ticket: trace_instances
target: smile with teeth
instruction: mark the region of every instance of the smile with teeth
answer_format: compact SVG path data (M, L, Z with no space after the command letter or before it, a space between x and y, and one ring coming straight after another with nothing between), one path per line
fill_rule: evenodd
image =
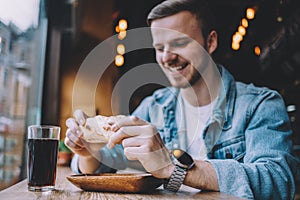
M180 66L173 66L173 67L166 65L165 66L168 70L174 72L179 71L183 69L188 65L186 64L184 64Z

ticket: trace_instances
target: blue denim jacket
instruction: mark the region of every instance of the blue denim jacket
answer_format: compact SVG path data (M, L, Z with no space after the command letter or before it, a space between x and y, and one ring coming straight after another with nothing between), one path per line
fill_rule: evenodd
M237 196L250 199L294 199L295 185L293 175L296 171L297 160L292 155L291 127L284 103L280 95L275 91L265 88L261 88L235 81L229 72L224 68L220 66L220 71L222 75L223 86L216 103L209 121L204 132L204 138L208 151L208 160L213 166L217 174L219 187L220 191ZM186 150L186 143L184 135L177 129L175 113L178 89L172 88L165 88L157 91L151 96L142 101L141 105L131 114L142 118L154 124L157 128L165 144L168 148L179 147ZM109 160L109 166L113 166L116 168L122 168L126 167L126 159L122 152L122 148L118 147L113 151L109 151L105 148L101 149L102 160ZM105 165L98 172L109 169ZM73 163L73 170L78 169Z

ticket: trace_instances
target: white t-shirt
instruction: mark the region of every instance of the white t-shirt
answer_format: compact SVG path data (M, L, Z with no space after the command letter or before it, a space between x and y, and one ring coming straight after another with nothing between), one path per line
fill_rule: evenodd
M179 110L184 110L179 113L185 116L185 121L187 145L187 152L196 160L206 160L207 158L207 150L204 142L203 135L204 129L206 124L208 120L211 115L213 107L213 102L207 105L198 107L199 106L194 106L190 104L180 95L179 96L182 100L183 105L181 109L177 109L177 114Z

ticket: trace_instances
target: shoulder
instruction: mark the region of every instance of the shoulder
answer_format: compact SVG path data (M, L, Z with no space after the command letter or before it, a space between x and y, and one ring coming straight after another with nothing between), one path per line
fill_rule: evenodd
M236 104L249 109L248 111L250 111L254 112L259 107L263 108L263 110L268 109L268 111L274 110L274 111L278 112L280 111L285 112L285 103L283 98L279 92L273 89L271 89L267 87L262 87L256 86L253 84L247 84L239 82L237 82L236 85Z
M275 90L267 87L254 85L253 83L248 83L237 81L236 81L230 73L230 72L226 70L227 69L220 65L220 69L222 73L222 78L225 84L229 91L229 94L234 94L234 95L230 97L236 98L237 101L241 99L244 103L249 101L250 103L255 99L259 101L264 99L268 97L278 99L282 99L281 95Z
M269 87L256 86L252 83L248 84L240 82L236 82L237 95L240 96L246 96L256 98L254 97L259 97L263 98L270 97L282 98L278 91L268 88Z

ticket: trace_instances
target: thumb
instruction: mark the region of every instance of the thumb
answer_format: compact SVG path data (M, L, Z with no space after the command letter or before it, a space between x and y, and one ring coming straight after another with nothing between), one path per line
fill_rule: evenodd
M82 111L82 110L79 109L74 111L74 116L76 120L80 125L84 125L86 121L86 120L89 116Z

